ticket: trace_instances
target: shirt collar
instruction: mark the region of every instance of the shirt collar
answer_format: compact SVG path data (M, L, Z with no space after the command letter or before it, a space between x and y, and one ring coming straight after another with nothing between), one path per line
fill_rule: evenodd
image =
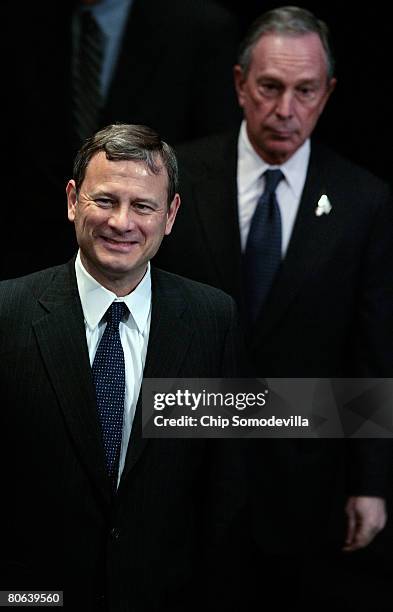
M124 28L130 9L133 0L103 0L93 5L81 5L81 11L84 12L89 11L93 15L105 36L108 38L114 34L119 29L121 34Z
M125 323L132 327L132 318L138 329L139 333L143 334L148 320L151 304L151 282L150 261L148 264L147 270L142 280L131 293L121 298L98 283L87 271L82 264L79 250L75 262L75 270L78 289L86 324L91 330L95 329L103 318L105 313L113 301L124 301L130 311L130 315Z
M250 141L247 132L245 119L243 121L239 132L238 147L238 154L239 164L241 171L238 178L239 191L241 195L248 190L253 184L260 180L261 175L269 168L275 168L279 167L282 171L286 181L296 197L300 198L304 186L310 155L310 141L308 138L299 149L284 163L279 166L270 166L257 154Z

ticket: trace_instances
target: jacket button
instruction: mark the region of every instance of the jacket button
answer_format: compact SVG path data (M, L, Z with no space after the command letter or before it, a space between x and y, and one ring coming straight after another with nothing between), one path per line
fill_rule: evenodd
M118 539L120 535L120 531L119 529L114 527L114 528L111 529L110 533L111 539L116 540Z

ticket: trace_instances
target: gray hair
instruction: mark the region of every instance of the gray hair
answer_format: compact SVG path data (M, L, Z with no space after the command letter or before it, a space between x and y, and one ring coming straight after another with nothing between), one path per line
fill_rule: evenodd
M316 18L314 14L307 10L296 6L284 6L266 12L257 18L251 25L246 35L239 48L238 63L246 76L250 66L252 53L255 46L261 37L266 34L273 33L281 34L291 36L300 36L310 33L314 33L318 35L320 39L326 55L328 79L333 78L335 63L329 39L330 36L328 27L325 22Z
M87 167L93 156L100 151L104 151L108 160L115 161L126 160L143 162L153 174L159 174L164 167L168 176L168 207L172 201L178 189L178 167L174 150L166 142L162 141L158 133L148 127L140 125L118 124L112 124L104 128L86 140L76 155L73 168L73 176L78 194L86 173Z

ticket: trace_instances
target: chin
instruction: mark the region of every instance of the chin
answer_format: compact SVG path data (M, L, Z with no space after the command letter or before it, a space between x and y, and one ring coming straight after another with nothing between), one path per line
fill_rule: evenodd
M117 276L121 276L128 273L132 273L136 269L140 267L137 262L126 262L102 262L102 269L106 271L108 274L112 274L114 278Z
M117 273L124 273L133 268L137 265L134 259L130 261L130 258L122 257L116 255L105 253L95 258L95 263L96 267L108 273L110 272Z
M283 163L293 155L297 149L293 144L290 145L286 143L282 143L277 146L277 141L274 146L270 149L267 152L270 158L276 163Z

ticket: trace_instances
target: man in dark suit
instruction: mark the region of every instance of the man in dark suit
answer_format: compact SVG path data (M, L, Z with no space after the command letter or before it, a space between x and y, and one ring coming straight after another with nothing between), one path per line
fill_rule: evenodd
M12 177L22 186L18 197L24 208L24 223L18 226L19 247L9 240L0 267L0 278L9 278L65 261L75 250L74 237L62 214L64 184L71 172L70 163L85 136L108 124L119 122L150 125L169 143L178 143L229 127L239 119L231 72L238 44L237 23L232 13L212 0L128 0L85 0L54 3L44 0L25 5L20 10L11 2L3 17L7 25L2 42L5 61L3 77L9 93L6 125L9 161L3 169L7 182ZM94 51L97 39L88 23L87 50L82 49L83 18L91 15L101 36L100 53ZM37 241L43 226L53 225L62 235L62 240ZM28 165L16 168L12 160L17 156L29 155L32 149L35 153ZM75 109L81 85L87 89L83 95L88 109ZM41 180L48 186L37 197L28 186ZM81 55L94 64L80 67ZM52 125L58 125L56 137Z
M393 359L393 307L392 236L393 210L388 185L310 138L336 82L326 25L307 11L290 6L268 12L253 24L243 43L234 73L239 102L245 114L240 130L196 141L178 149L183 201L176 230L165 242L156 262L164 268L223 289L237 300L248 326L248 345L257 377L330 377L391 376ZM328 540L350 552L368 545L385 524L385 502L391 458L391 442L380 440L277 440L270 444L250 443L252 532L259 550L276 554L302 554L309 550L321 550ZM280 177L267 200L263 194L269 175ZM302 566L298 559L288 570L296 582ZM268 228L255 238L263 210L268 210L262 229ZM276 595L293 591L280 589L274 580ZM348 522L344 532L344 505ZM257 294L262 286L266 294Z
M204 574L229 521L242 501L240 482L241 463L229 441L143 439L141 429L141 401L139 397L142 377L219 377L236 375L238 366L235 302L218 290L149 267L164 235L171 232L180 201L177 191L177 166L173 151L148 127L118 124L107 127L85 142L75 161L74 178L67 184L68 216L75 226L79 249L77 257L65 264L0 284L1 433L1 530L0 573L1 589L37 590L62 589L66 610L133 612L193 609L195 582Z

